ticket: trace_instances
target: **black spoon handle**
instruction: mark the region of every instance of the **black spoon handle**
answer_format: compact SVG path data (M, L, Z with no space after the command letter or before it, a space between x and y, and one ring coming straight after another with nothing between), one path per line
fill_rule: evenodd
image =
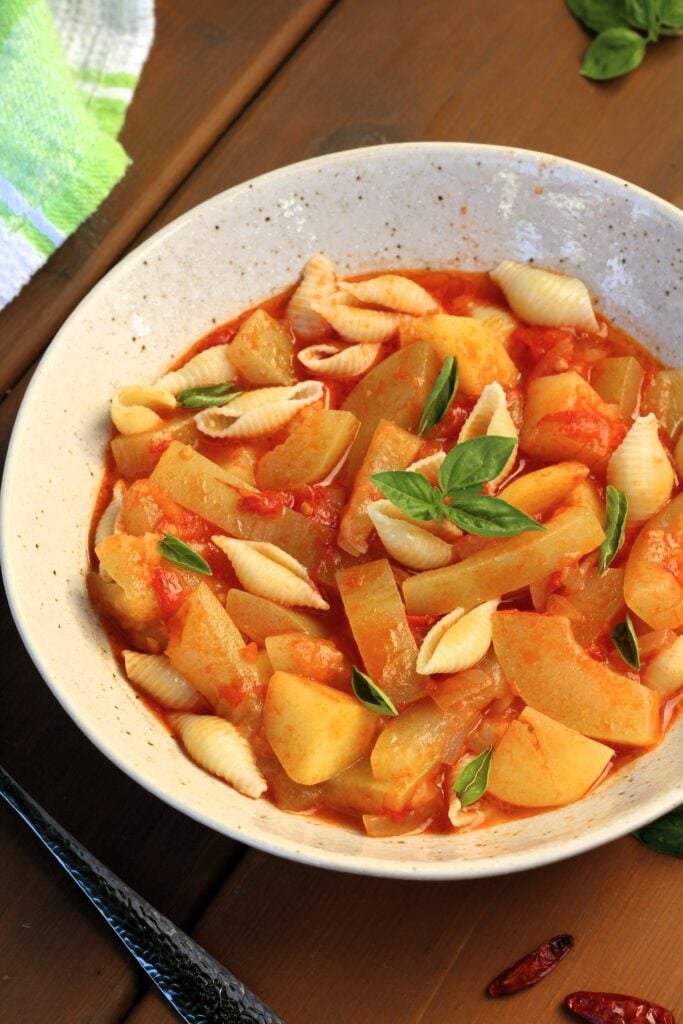
M180 1016L188 1024L284 1024L283 1020L243 985L237 978L110 871L63 829L0 766L0 793L32 829L94 905Z

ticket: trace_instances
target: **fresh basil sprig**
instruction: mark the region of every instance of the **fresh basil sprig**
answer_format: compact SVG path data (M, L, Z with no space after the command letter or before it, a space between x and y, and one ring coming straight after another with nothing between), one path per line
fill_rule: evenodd
M625 663L636 670L640 670L640 655L638 639L630 617L627 613L625 621L616 625L611 632L611 637L615 646Z
M225 405L242 393L233 382L220 383L222 384L188 388L178 393L177 400L180 405L187 408L205 408Z
M205 575L212 575L212 569L203 557L174 535L166 534L158 543L158 549L165 558L182 568Z
M683 804L663 817L640 829L634 833L637 839L654 851L683 859Z
M367 708L375 713L394 717L398 715L397 709L387 694L365 674L353 665L352 670L352 689L357 699Z
M606 507L605 538L598 551L599 563L599 572L601 576L615 557L623 543L628 509L628 500L625 494L609 484L606 489Z
M493 747L490 746L465 766L453 785L453 791L460 801L462 808L467 807L482 797L487 790Z
M408 471L391 471L375 474L370 478L384 496L408 516L419 521L442 521L444 517L467 532L486 537L513 536L529 530L545 530L543 526L517 508L499 498L479 493L482 484L498 476L507 463L515 447L516 439L493 436L472 439L455 446L446 456L439 469L438 476L439 488L435 487L421 474Z
M423 435L442 420L452 403L458 387L458 366L454 357L450 354L445 360L426 401L418 427L418 434Z
M567 7L585 26L598 34L585 53L581 67L581 74L594 80L607 80L624 75L638 67L644 58L648 44L657 42L661 36L683 35L683 0L566 0Z

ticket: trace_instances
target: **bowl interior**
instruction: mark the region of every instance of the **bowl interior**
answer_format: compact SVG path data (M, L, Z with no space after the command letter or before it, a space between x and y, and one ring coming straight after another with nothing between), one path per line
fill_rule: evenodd
M597 297L602 310L669 361L678 361L683 347L680 284L683 274L683 213L655 197L599 172L552 157L494 147L447 144L407 144L341 153L289 167L223 193L181 218L133 252L96 287L67 321L42 361L20 411L7 460L2 497L2 553L6 587L17 624L37 666L68 712L105 754L152 792L208 825L268 851L339 869L405 877L460 878L524 869L588 849L637 827L682 802L680 775L683 729L676 728L657 750L640 759L579 804L461 837L420 836L371 841L352 831L282 813L264 801L250 802L191 764L123 680L84 592L88 524L109 433L108 404L117 385L154 379L201 334L293 283L310 255L323 250L348 274L383 268L459 266L483 270L508 257L580 275Z

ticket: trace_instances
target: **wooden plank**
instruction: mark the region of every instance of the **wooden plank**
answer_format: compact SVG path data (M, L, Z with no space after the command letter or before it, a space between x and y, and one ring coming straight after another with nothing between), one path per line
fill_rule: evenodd
M54 255L11 304L0 313L0 392L13 385L46 345L79 300L107 270L198 161L328 7L331 0L238 0L229 4L216 0L193 0L193 4L180 4L171 0L157 0L156 9L157 26L155 40L120 139L133 161L128 173L98 210Z

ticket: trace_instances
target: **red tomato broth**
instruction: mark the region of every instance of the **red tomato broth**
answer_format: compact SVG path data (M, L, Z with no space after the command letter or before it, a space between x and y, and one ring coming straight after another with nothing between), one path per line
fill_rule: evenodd
M617 326L599 317L600 336L566 329L519 326L512 337L510 351L523 376L516 390L518 410L524 401L528 382L538 376L575 369L589 384L595 356L634 355L642 365L646 382L663 364ZM335 527L350 490L333 481L330 488L315 484L293 491L268 491L252 493L245 487L240 504L244 510L266 516L279 514L282 508L293 509L326 526ZM430 291L445 313L466 316L472 301L486 302L508 310L503 294L487 274L455 271L397 271ZM242 588L226 556L209 540L221 530L170 500L166 515L159 523L159 532L172 532L197 546L212 567L216 592L222 595L231 587ZM447 415L424 438L435 449L449 450L456 442L460 430L477 399L458 393ZM605 450L613 451L625 436L625 426L598 422L578 411L558 415L570 432L585 433L588 442L598 440ZM329 637L352 662L363 665L335 590L321 581L316 569L311 573L331 606ZM200 435L197 452L211 458L228 454L247 444L258 459L283 441L289 433L291 423L273 434L253 440L217 440ZM481 814L471 828L478 829L537 816L549 809L507 805L486 793L478 803ZM253 310L247 310L229 323L215 327L175 361L171 369L178 369L194 355L214 346L229 343ZM171 567L158 569L155 582L162 620L173 614L187 589ZM109 501L118 476L110 451L90 527L89 544L91 568L97 566L93 540L97 523ZM328 823L361 827L359 818L322 804L304 812ZM358 381L326 381L330 408L339 408ZM619 748L597 784L641 755L636 750ZM121 664L123 649L130 644L116 623L104 621L113 652ZM521 454L504 484L549 463ZM282 319L294 287L258 306L277 319ZM533 610L527 589L501 598L501 609ZM442 833L453 832L447 816L447 800L444 794L440 811L433 815L427 831ZM615 666L607 628L589 651L597 660L609 660ZM418 644L437 618L430 616L408 616L409 625ZM612 563L615 568L624 564L639 529L629 529L623 546ZM295 353L312 344L338 340L331 329L312 341L295 338ZM669 723L680 713L681 701L677 699L666 702L662 713ZM376 536L370 540L368 558L387 557L393 563ZM494 717L486 708L471 732L486 718L508 722L513 716L506 712ZM474 537L468 542L473 550L501 542ZM337 548L321 553L321 563L340 562ZM164 711L145 695L139 696L165 724ZM587 478L594 481L602 498L605 488L604 475L593 472ZM255 661L257 646L246 640L245 661ZM308 376L295 358L295 376L301 381ZM398 349L394 340L384 345L388 354ZM410 575L412 571L396 564L398 574ZM434 772L433 781L439 785L442 769ZM158 444L159 458L170 442ZM264 386L241 381L247 389ZM424 693L429 694L431 684L426 676ZM362 280L375 276L367 273L351 280ZM259 729L259 742L268 747ZM622 674L630 674L626 666L621 666ZM675 570L681 570L682 553Z

